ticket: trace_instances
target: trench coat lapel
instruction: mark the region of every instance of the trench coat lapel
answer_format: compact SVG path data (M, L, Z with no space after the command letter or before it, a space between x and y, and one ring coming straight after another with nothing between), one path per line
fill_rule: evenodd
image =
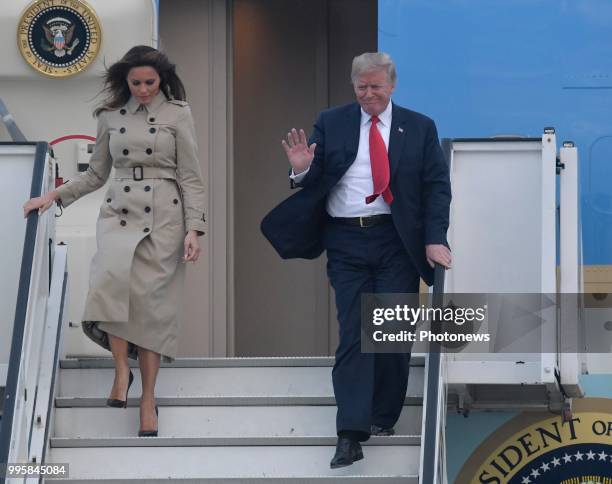
M148 114L154 114L158 112L160 108L167 100L165 94L160 90L150 104L144 106Z

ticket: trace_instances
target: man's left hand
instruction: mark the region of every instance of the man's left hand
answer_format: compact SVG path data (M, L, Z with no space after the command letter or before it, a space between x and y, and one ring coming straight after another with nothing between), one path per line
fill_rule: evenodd
M426 252L426 257L428 262L432 268L435 267L435 263L439 263L447 269L450 269L451 267L452 258L450 250L445 245L441 244L430 244L425 246Z

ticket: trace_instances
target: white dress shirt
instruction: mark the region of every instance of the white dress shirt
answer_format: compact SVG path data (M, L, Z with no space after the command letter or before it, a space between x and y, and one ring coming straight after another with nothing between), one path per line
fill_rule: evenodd
M369 132L371 124L371 116L361 109L361 116L358 152L355 160L336 185L332 189L328 195L326 209L329 215L333 217L352 217L369 216L379 214L387 214L391 212L389 205L385 202L382 196L377 197L375 201L366 205L365 198L373 193L373 185L369 147ZM379 120L377 125L388 151L391 122L392 118L392 104L390 101L385 110L378 116ZM297 175L292 172L290 178L298 183L303 179L309 169Z

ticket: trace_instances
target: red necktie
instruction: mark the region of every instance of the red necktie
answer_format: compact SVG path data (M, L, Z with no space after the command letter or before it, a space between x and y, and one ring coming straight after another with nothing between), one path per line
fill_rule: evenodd
M371 116L371 125L369 133L369 146L374 193L366 198L366 204L371 204L380 194L388 205L392 203L393 197L389 187L390 177L390 172L389 161L386 147L383 139L376 125L381 120L376 116Z

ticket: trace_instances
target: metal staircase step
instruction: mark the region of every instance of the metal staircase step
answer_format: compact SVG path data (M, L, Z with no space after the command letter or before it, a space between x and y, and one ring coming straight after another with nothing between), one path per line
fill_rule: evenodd
M327 367L238 367L182 368L166 367L160 369L155 391L160 397L257 396L271 395L276 396L333 396L331 368ZM113 368L94 368L92 369L64 369L60 372L59 379L58 397L106 398L112 384L114 373ZM407 396L423 396L424 367L412 367L410 373ZM141 391L139 370L134 368L135 381L130 391L131 395L139 395Z
M346 468L330 470L329 462L335 450L335 446L310 446L200 447L158 447L50 448L47 463L68 463L70 479L95 480L103 475L105 480L122 479L127 482L133 479L139 479L148 482L158 479L198 479L202 482L222 482L222 479L279 478L290 479L292 483L299 479L307 479L311 482L337 482L338 477L358 477L364 482L380 483L386 477L405 480L418 475L419 448L415 446L404 446L375 445L364 447L365 458Z
M303 478L297 477L263 477L233 478L205 477L178 479L174 478L170 479L172 484L197 484L201 483L206 484L346 484L350 483L359 484L419 484L418 476L390 476L381 474L374 476L358 476L354 475L329 477L330 476L311 476ZM127 484L125 483L167 484L169 479L165 478L161 479L149 478L131 478L128 480L120 478L116 479L69 479L62 479L62 483L69 484Z
M331 367L334 363L334 357L320 356L322 357L264 357L190 358L177 358L171 363L161 363L161 368L188 368L253 367L313 367L318 366ZM112 358L88 357L62 359L59 368L64 369L93 368L113 368L114 364ZM425 355L421 353L411 355L410 366L425 366ZM130 360L130 366L138 369L138 362Z
M395 426L397 435L388 437L373 437L364 444L365 459L345 468L330 470L329 462L335 450L335 420L336 410L331 378L333 358L183 358L161 366L156 387L157 401L160 409L159 438L138 438L140 378L138 366L131 362L135 378L126 409L107 408L106 401L114 375L112 359L106 358L72 359L62 360L55 402L54 428L46 461L50 463L69 463L70 477L63 482L75 484L161 483L246 484L260 483L283 484L338 484L350 482L380 484L417 484L421 436L424 375L424 357L412 357L409 385L401 418Z
M227 437L223 436L211 437L181 437L173 436L163 437L161 433L159 437L155 438L124 437L102 438L87 438L83 437L69 438L55 437L51 439L51 447L58 448L76 448L85 447L89 448L116 447L218 447L243 447L266 446L272 447L285 446L336 446L336 436L270 436L248 437ZM382 437L372 437L364 446L415 446L420 445L420 435L395 435ZM136 426L132 433L136 435Z
M228 439L241 438L268 438L273 437L295 439L328 437L334 439L331 443L315 445L335 445L335 429L336 409L335 405L315 406L292 405L285 406L160 406L159 427L160 437L215 439L221 436ZM128 438L134 436L139 426L139 409L133 406L125 410L106 407L76 407L72 408L56 408L53 436L57 439L89 439ZM405 406L395 428L397 436L419 436L422 425L422 406Z
M334 396L288 395L279 396L273 395L264 395L262 396L215 396L193 397L157 397L156 401L159 407L168 406L271 406L294 405L336 405ZM73 407L104 407L106 403L106 397L58 397L55 401L56 407L60 408ZM418 395L407 395L404 404L418 406L423 405L423 397ZM139 398L128 398L128 407L139 407Z

